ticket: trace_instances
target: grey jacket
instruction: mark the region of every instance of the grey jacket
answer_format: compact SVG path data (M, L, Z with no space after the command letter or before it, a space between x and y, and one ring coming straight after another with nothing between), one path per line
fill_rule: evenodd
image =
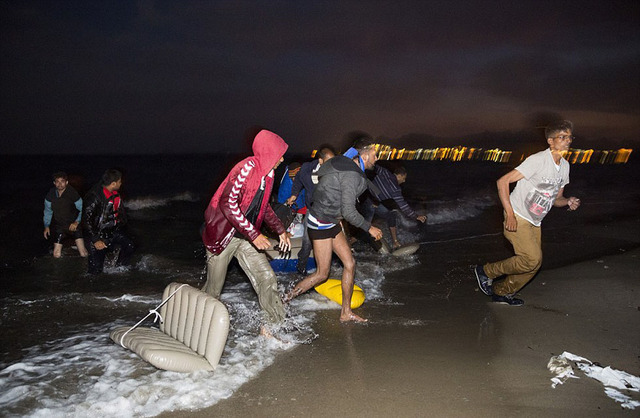
M337 223L342 219L359 228L368 231L371 225L356 209L356 200L367 188L367 181L366 177L359 167L349 158L342 156L336 156L322 165L318 172L319 181L314 191L310 211L312 215L320 221L325 222Z

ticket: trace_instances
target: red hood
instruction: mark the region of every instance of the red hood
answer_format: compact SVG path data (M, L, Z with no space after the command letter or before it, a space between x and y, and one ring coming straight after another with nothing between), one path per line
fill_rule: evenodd
M284 154L288 147L281 137L267 130L262 130L256 136L253 143L253 156L246 158L234 166L213 196L205 213L206 226L203 235L203 240L208 250L215 255L223 251L237 232L241 233L251 241L255 240L260 234L260 228L264 219L271 229L279 235L286 230L269 205L269 199L274 181L273 177L268 175ZM263 183L264 185L264 197L256 219L253 225L246 219L245 214Z
M283 156L288 148L288 146L282 138L276 134L267 130L261 130L255 137L252 147L255 160L260 177L263 177L270 172Z

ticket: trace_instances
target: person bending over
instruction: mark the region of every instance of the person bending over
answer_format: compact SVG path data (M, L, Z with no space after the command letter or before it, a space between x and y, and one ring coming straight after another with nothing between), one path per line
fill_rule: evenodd
M119 250L116 261L117 266L129 264L134 251L133 241L124 233L124 228L127 223L126 213L119 192L122 185L122 173L114 169L109 169L103 174L101 182L92 188L85 197L85 204L83 210L83 223L85 244L89 251L88 268L88 274L99 274L103 272L105 258L107 253Z
M427 217L424 215L418 215L409 205L404 198L400 186L407 180L407 172L405 168L401 166L396 167L393 172L381 166L375 165L375 175L373 182L377 187L379 192L376 196L374 191L370 195L365 201L363 207L364 216L370 223L375 214L386 220L388 226L392 237L392 247L394 250L402 246L397 237L397 210L400 210L404 215L410 219L414 219L422 223L426 222Z
M354 226L368 232L374 239L379 240L382 236L381 230L371 225L356 209L356 200L367 188L367 180L363 170L372 168L376 161L376 151L371 140L364 138L358 141L354 147L357 154L352 158L341 156L333 157L318 170L319 181L315 189L308 219L308 232L312 241L317 270L297 284L286 296L287 302L326 280L330 272L332 253L335 252L343 264L342 283L342 305L340 321L345 322L349 321L362 322L367 320L352 312L350 305L353 291L355 270L355 261L345 235L339 223L343 219Z

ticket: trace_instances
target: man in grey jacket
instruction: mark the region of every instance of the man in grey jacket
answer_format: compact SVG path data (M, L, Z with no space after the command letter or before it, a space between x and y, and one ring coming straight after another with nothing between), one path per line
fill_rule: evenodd
M365 319L353 313L350 306L354 283L355 263L350 247L340 225L342 218L356 227L368 232L374 239L379 240L382 236L381 230L371 225L356 209L356 199L367 189L367 181L363 170L373 168L377 159L373 141L366 138L359 140L349 152L356 154L353 158L342 156L336 156L322 165L318 172L319 182L315 189L307 223L309 235L313 243L313 248L317 266L317 270L297 284L287 295L286 300L290 300L326 280L330 272L332 252L336 253L343 264L342 283L342 306L340 321L366 322Z

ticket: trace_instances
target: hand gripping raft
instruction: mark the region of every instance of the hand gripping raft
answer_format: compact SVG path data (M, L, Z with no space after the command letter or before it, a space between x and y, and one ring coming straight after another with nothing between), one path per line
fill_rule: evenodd
M303 237L294 237L290 239L291 246L289 252L281 252L278 247L278 241L270 238L271 246L265 252L269 260L271 266L275 272L292 272L296 271L298 262L298 254L302 248ZM315 269L316 267L315 259L313 253L311 249L306 267L308 269Z
M132 327L119 327L110 332L110 338L115 342L131 350L156 367L161 369L186 373L201 370L214 370L218 363L223 352L229 330L229 315L225 306L218 300L203 292L185 284L171 283L165 288L159 314L156 309L151 310L147 317L153 314L160 318L159 328L138 328L142 321Z

